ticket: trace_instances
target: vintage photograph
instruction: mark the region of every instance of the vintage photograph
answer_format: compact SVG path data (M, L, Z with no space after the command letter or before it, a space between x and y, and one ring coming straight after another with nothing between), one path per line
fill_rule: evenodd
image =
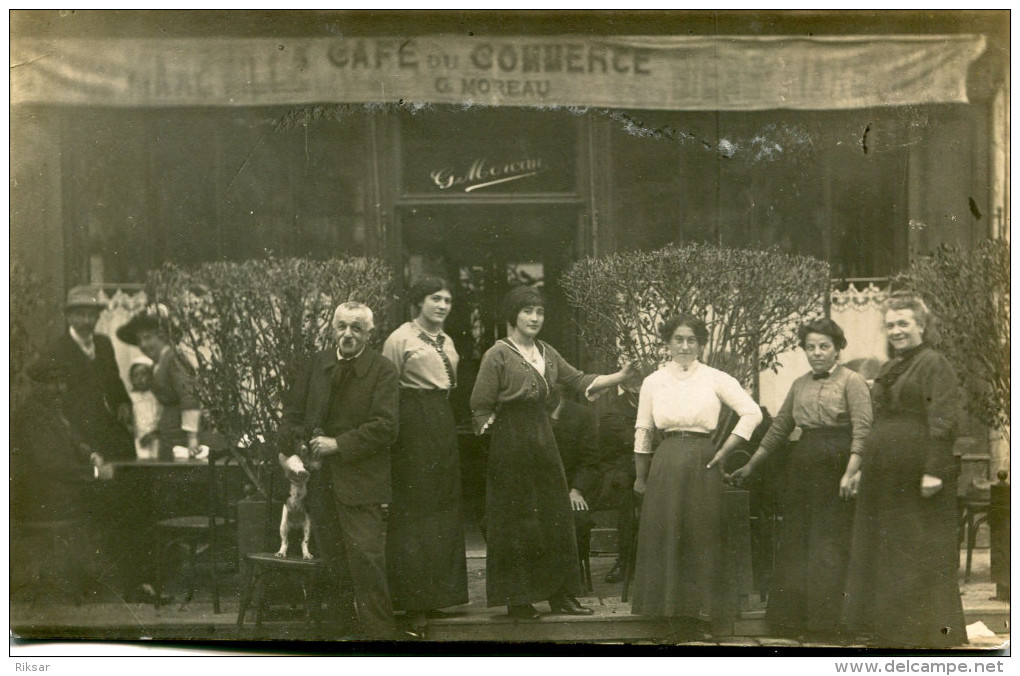
M10 11L10 629L13 646L64 639L308 653L435 654L521 643L543 652L619 649L669 655L857 654L888 650L970 657L1008 652L1010 637L1010 14L1008 10L14 10Z

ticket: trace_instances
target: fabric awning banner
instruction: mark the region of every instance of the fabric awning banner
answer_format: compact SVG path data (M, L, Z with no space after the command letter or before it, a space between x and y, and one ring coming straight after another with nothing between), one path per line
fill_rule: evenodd
M149 107L172 106L249 106L324 103L480 104L510 106L569 106L675 110L842 109L967 101L967 68L986 49L983 35L790 37L593 37L579 36L475 37L440 35L408 38L314 38L58 39L16 38L11 41L11 100L14 105L28 103Z

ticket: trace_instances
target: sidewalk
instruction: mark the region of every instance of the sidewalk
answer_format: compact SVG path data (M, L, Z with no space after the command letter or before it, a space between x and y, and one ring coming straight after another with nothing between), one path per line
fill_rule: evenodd
M102 594L79 606L68 604L30 604L11 598L11 628L14 635L34 639L65 638L108 640L202 641L207 647L221 641L309 641L311 628L304 625L299 607L274 608L257 636L250 618L245 627L237 629L237 581L232 577L221 592L222 612L214 615L209 592L202 592L185 607L174 606L157 609L147 605L124 603ZM428 642L557 642L603 644L668 645L666 626L661 620L630 615L629 603L620 602L620 584L606 584L603 579L615 560L610 556L591 558L594 591L580 601L596 611L592 617L546 615L534 622L517 622L506 617L504 607L487 608L485 604L484 556L469 544L468 569L471 603L449 610L447 617L431 621L426 634ZM970 582L961 586L967 625L980 621L997 634L994 638L973 639L965 651L997 649L1009 644L1009 604L991 599L996 591L989 579L989 550L976 550ZM764 618L764 604L752 596L735 626L735 635L717 641L682 644L700 649L747 647L750 653L764 648L793 649L800 647L819 648L824 646L768 636ZM548 612L544 604L537 604L539 611Z

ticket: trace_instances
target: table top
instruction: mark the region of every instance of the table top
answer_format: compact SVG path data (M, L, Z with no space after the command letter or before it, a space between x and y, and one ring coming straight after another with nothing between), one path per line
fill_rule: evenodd
M165 460L136 458L128 460L118 460L110 461L106 463L116 468L127 467L152 468L202 467L208 467L208 461L204 459L200 460L191 458L185 459Z

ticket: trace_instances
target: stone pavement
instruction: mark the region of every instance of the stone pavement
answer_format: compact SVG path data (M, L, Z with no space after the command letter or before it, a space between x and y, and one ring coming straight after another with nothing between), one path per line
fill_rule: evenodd
M311 641L314 635L290 597L277 598L283 603L273 608L260 632L256 632L250 620L243 629L236 628L237 600L237 579L231 579L222 591L223 613L213 614L210 594L202 590L188 605L157 608L148 605L124 603L111 594L98 593L80 605L40 601L32 603L12 595L10 620L13 634L25 638L69 638L107 640L197 641L210 646L222 641ZM594 590L580 601L596 611L592 617L575 617L545 614L535 622L514 621L505 616L505 608L486 608L485 601L484 559L480 550L469 546L469 590L471 603L448 610L447 616L430 622L422 648L455 642L488 642L569 643L671 647L668 629L661 620L630 615L629 603L620 601L620 584L609 585L602 579L615 560L610 555L591 558ZM974 639L965 650L992 650L1009 644L1009 604L989 599L995 592L988 575L988 549L976 551L971 582L961 586L967 624L980 621L997 634L993 638ZM756 597L748 600L734 629L735 636L680 644L687 649L701 651L746 649L751 653L795 651L800 648L820 649L827 646L768 636L764 620L764 606ZM397 650L418 650L410 645L402 644ZM536 605L541 612L549 612L545 603ZM320 644L304 643L314 652Z

